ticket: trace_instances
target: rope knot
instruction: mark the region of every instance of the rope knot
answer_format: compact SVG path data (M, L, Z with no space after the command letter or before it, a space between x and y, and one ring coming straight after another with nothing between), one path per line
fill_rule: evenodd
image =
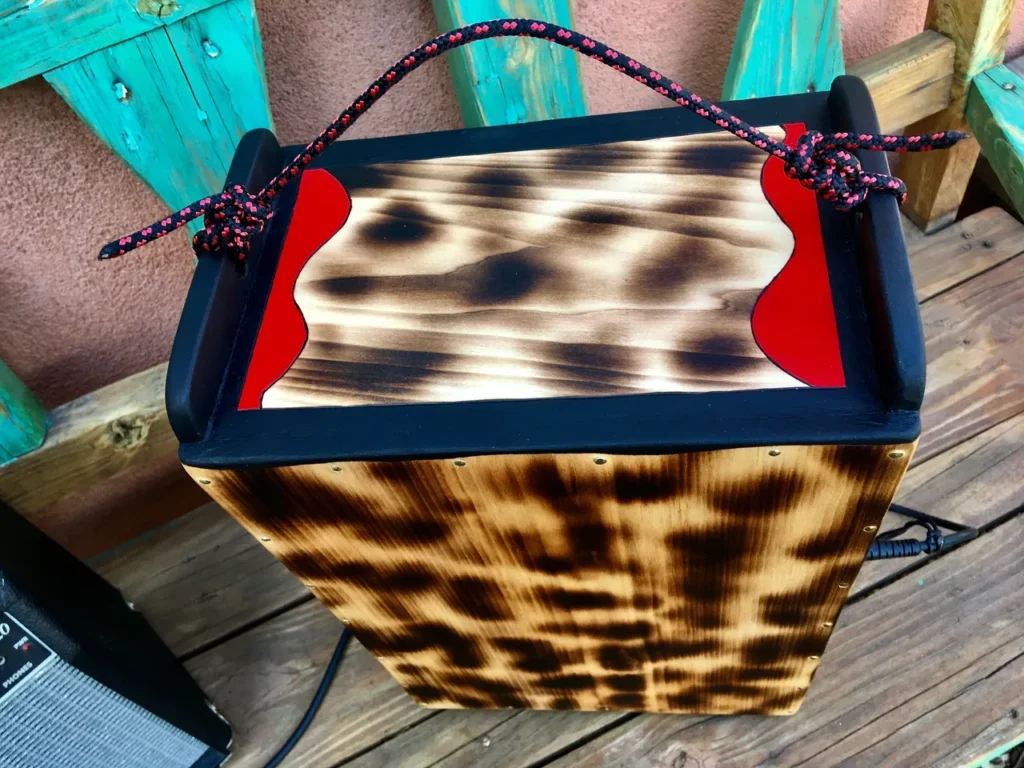
M812 130L803 134L785 159L785 173L830 202L840 211L850 211L865 201L872 190L884 191L896 196L901 205L906 195L906 187L900 179L884 174L870 174L864 171L860 162L851 150L860 149L876 149L872 145L887 137L859 136L847 133L824 134ZM876 147L881 150L891 147ZM891 149L899 151L894 145Z
M204 218L205 228L193 236L193 247L196 252L221 253L237 260L244 260L250 251L252 237L263 231L266 221L273 216L272 208L260 202L257 196L250 193L242 186L236 184L227 188L216 198L208 198L198 203L198 207L206 208Z

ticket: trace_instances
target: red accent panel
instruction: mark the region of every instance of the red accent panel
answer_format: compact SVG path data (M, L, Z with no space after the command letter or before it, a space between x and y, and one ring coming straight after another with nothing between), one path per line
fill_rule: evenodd
M327 171L316 169L303 172L298 194L244 382L238 406L239 410L260 409L264 394L293 364L307 341L308 330L300 310L294 299L294 288L299 274L312 255L342 228L351 210L351 199L341 183Z
M783 160L772 155L766 162L762 172L762 188L769 202L794 235L794 251L785 266L760 295L752 313L752 329L755 340L767 357L789 374L813 387L844 387L845 379L816 198L816 194L785 175ZM805 129L804 124L786 124L785 143L792 148Z

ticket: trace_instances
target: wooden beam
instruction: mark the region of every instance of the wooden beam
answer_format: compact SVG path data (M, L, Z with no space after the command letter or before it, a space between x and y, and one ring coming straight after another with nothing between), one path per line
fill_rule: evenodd
M973 82L967 105L967 121L985 156L1010 198L1019 215L1024 216L1024 78L1004 66L997 66L976 77Z
M883 133L892 133L944 109L950 104L955 52L956 46L952 40L936 32L929 30L862 60L848 69L848 74L859 77L868 85Z
M163 364L93 392L50 412L51 426L45 440L36 450L0 467L0 499L30 520L45 507L70 495L83 493L93 486L129 468L139 467L177 453L177 443L167 419L164 402L164 385L167 365Z
M838 0L746 0L737 31L723 87L723 99L730 100L754 98L829 89L834 78L844 72Z
M218 4L224 0L184 0L180 3L165 0L2 0L0 4L0 89L62 66L96 51L159 28L173 24L186 17Z
M88 55L44 75L47 80L90 128L174 210L221 188L237 142L247 130L271 126L261 47L253 0L229 0L225 4L200 12L174 25L152 31Z
M471 127L520 123L539 120L587 115L586 103L580 73L579 54L556 45L533 39L510 38L481 42L450 52L447 56L450 70L465 125ZM432 0L440 31L445 31L480 21L506 17L526 17L549 21L571 28L573 24L571 0Z
M46 433L46 413L42 406L30 391L1 359L0 361L0 466L19 456L35 449L42 443Z
M906 127L907 133L926 134L950 130L968 130L965 112L970 83L977 75L1002 62L1015 0L931 0L925 26L952 39L956 45L956 52L950 106L938 113ZM969 138L950 150L932 153L909 153L902 158L896 173L908 184L909 196L903 212L923 231L931 232L953 222L980 151L977 141Z

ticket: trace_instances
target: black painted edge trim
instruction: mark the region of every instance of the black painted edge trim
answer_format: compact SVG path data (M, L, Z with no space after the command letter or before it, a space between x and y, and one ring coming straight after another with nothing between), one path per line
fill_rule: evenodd
M172 346L165 388L166 407L172 429L180 442L201 440L207 432L219 394L229 356L237 334L242 311L252 285L252 276L262 249L261 238L254 239L252 251L244 268L231 260L207 254L199 257ZM284 164L284 155L274 134L265 128L246 133L239 143L226 178L226 184L240 183L248 190L261 189Z
M864 293L874 343L881 394L887 406L894 409L920 410L924 397L926 373L926 354L919 310L897 202L892 195L872 193L866 202L861 215L860 242ZM852 76L840 76L834 80L828 101L835 129L859 133L880 133L879 124L870 93L862 80ZM866 172L890 174L885 152L858 152L857 156Z

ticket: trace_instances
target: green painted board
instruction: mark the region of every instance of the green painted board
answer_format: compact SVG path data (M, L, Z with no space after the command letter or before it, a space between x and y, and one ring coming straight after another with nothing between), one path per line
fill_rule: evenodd
M219 3L224 0L0 0L0 88L59 67L106 47L173 23Z
M1024 77L1001 64L986 71L974 78L968 97L966 115L971 132L980 144L983 153L1005 189L1019 215L1024 216Z
M47 417L46 412L39 402L2 360L0 360L0 465L5 463L40 446L45 438Z
M734 100L799 93L829 89L834 78L844 73L839 11L839 0L746 0L739 24L723 87L723 100Z
M578 53L544 41L524 38L511 38L473 43L447 54L451 74L465 125L471 127L520 123L546 119L581 116L587 114ZM432 0L440 32L444 32L476 22L500 18L533 18L573 28L571 0Z
M188 18L173 27L157 29L96 52L46 74L46 78L86 124L132 168L173 209L220 190L237 142L247 130L271 125L256 17L252 0L233 0Z

